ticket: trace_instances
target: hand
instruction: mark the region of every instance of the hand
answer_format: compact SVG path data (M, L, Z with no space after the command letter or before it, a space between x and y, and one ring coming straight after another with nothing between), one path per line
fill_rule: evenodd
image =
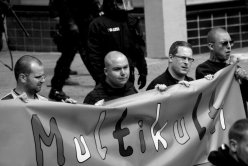
M236 72L235 70L235 75L236 79L244 79L248 80L248 75L246 71L240 67L237 67Z
M181 81L180 81L177 83L185 86L185 87L189 87L190 86L190 82L183 80Z
M103 106L105 102L104 99L98 101L93 105L98 106Z
M77 101L71 98L67 98L64 100L61 101L65 103L76 104L77 102Z
M232 54L234 55L230 55L229 62L229 64L233 64L237 62L239 62L240 58L241 55L236 55Z
M208 80L213 80L214 79L214 75L210 74L209 74L204 77L204 78Z
M138 84L139 86L140 84L139 89L142 89L146 84L146 75L140 75L138 80Z
M162 92L166 90L167 88L168 87L164 84L158 84L155 86L155 90L156 89L160 92Z

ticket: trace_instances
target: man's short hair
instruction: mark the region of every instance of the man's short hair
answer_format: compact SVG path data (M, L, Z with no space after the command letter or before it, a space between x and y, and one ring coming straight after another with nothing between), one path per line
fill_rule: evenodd
M37 58L33 56L29 55L25 55L20 58L18 60L15 65L14 70L14 72L16 80L18 80L18 78L21 73L30 74L31 72L30 64L33 62L35 62L40 65L42 65L42 62Z
M212 28L208 33L207 38L208 43L216 42L215 41L216 34L221 32L224 33L228 33L226 30L220 27L214 27L216 28Z
M178 47L180 47L181 46L190 48L192 51L192 45L185 41L178 41L174 42L171 46L169 51L169 55L175 55L178 51Z
M248 119L241 119L237 121L231 126L231 128L229 130L228 136L229 140L232 139L236 140L238 142L242 141L244 137L245 134L244 134L248 129Z

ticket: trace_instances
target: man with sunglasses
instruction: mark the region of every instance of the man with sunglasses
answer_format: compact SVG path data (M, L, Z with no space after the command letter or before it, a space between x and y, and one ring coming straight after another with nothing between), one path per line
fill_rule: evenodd
M225 30L221 28L214 28L208 33L208 37L207 39L209 44L208 45L210 52L210 58L206 61L201 64L198 65L196 69L196 79L200 79L210 74L213 75L213 74L229 65L231 53L231 48L234 44L228 32ZM235 75L238 80L239 80L240 84L241 91L244 103L245 108L247 111L247 106L245 102L246 101L247 103L248 99L248 76L245 70L238 66Z
M188 82L193 80L193 78L187 76L188 73L191 67L192 62L194 61L193 56L192 46L188 43L184 41L177 41L172 44L170 48L169 53L168 67L165 72L156 78L148 85L147 90L153 89L158 86L155 85L163 84L167 86L168 86L183 82Z

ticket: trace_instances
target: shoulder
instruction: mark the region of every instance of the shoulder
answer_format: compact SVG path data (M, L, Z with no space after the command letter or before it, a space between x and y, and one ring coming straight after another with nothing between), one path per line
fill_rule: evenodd
M15 93L14 92L12 89L8 94L4 95L0 100L7 100L16 99L18 95Z
M104 98L102 98L102 97L105 92L104 93L104 89L102 85L100 84L98 85L91 91L87 94L85 98L83 103L86 104L92 104L92 105L94 104L98 101Z
M14 99L14 96L10 93L6 94L4 97L3 96L0 100L9 100Z
M147 90L154 89L155 87L155 85L160 84L166 84L167 76L166 72L163 73L155 78L156 79L153 79L149 85L148 84Z

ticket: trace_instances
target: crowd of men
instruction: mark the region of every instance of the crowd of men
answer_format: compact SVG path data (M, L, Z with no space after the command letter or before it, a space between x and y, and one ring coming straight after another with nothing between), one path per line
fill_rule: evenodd
M61 29L61 33L63 37L62 43L61 56L57 62L55 69L55 73L52 79L52 87L48 97L52 100L71 103L75 104L77 102L65 94L62 89L65 81L69 76L70 66L74 57L78 51L81 55L82 59L95 82L95 87L84 99L84 104L103 105L107 101L134 94L139 92L134 85L135 80L134 73L136 67L139 73L138 84L140 89L145 87L148 70L143 49L144 43L140 34L137 30L138 20L128 15L128 11L132 9L128 1L116 0L103 0L102 10L104 14L97 15L98 12L98 3L86 4L91 7L94 12L82 11L77 7L89 1L73 0L74 5L70 5L69 0L65 0L57 14L60 18ZM36 57L29 55L24 55L15 63L14 72L17 84L14 88L0 100L19 99L25 102L33 100L50 100L39 95L42 86L45 81L45 76L44 67L41 61ZM192 45L185 41L175 41L170 48L168 58L168 66L162 74L155 77L148 86L146 90L157 89L161 91L166 90L166 87L176 84L182 84L188 87L193 79L187 75L194 61ZM208 34L208 46L210 51L210 55L208 60L198 65L195 72L195 78L198 79L204 78L209 79L213 78L215 73L234 62L230 60L233 42L228 32L222 28L217 27L210 30ZM217 151L210 153L209 157L209 161L216 165L248 165L248 120L244 119L236 122L231 128L229 132L229 146L225 145ZM244 105L247 112L248 92L248 75L245 70L238 66L235 73L235 77L239 82ZM79 15L84 17L79 17L78 12L86 12Z

